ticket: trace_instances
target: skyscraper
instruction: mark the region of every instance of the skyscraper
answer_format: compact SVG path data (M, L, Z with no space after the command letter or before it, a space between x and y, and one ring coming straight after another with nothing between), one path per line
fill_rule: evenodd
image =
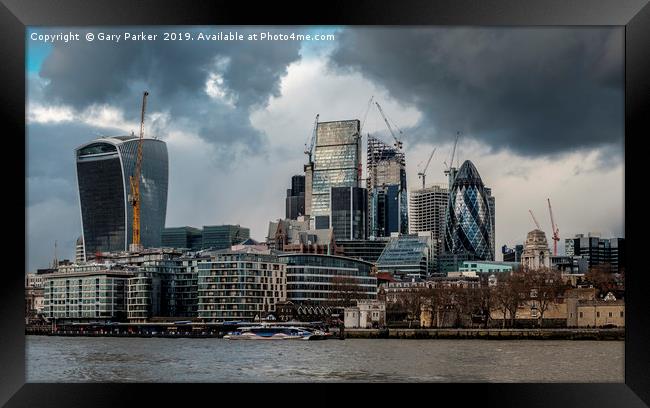
M368 174L367 185L369 197L369 212L370 226L369 235L377 237L387 237L396 232L404 234L408 232L408 215L405 158L405 154L396 148L389 145L376 138L368 135L367 162Z
M132 240L132 208L127 199L130 192L129 177L134 174L138 142L138 137L131 136L102 137L82 145L75 150L76 167L82 228L82 237L86 258L92 258L96 252L121 251L127 250ZM144 247L159 247L161 243L161 234L165 224L168 186L168 154L165 142L155 139L145 138L143 142L143 158L140 185L141 207L141 242Z
M478 260L494 260L492 215L489 196L477 170L471 161L467 160L462 165L453 179L452 187L449 195L445 234L445 251L449 254L466 254Z
M348 240L363 240L367 238L367 229L368 223L367 216L368 212L367 208L368 202L367 189L358 187L332 187L330 196L331 200L330 207L330 217L335 239Z
M420 232L432 232L434 251L436 258L436 263L444 246L445 232L446 214L449 196L449 191L447 187L440 185L433 185L423 189L414 190L409 193L409 232L412 234Z
M360 187L361 169L361 151L360 124L359 120L348 120L344 121L322 122L317 123L316 142L314 149L314 165L311 180L311 209L310 213L316 229L325 229L330 227L330 188L335 187Z
M294 175L292 178L291 188L287 190L287 196L285 200L286 213L285 218L294 220L301 216L305 215L305 175Z

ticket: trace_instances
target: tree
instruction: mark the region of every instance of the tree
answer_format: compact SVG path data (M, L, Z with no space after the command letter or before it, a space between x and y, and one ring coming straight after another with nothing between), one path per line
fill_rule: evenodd
M509 314L510 320L510 326L514 327L516 317L518 308L522 305L524 300L529 296L524 273L518 272L512 272L499 279L496 286L493 290L493 297L496 305L503 314L503 327L505 327L506 315Z
M351 306L354 304L353 300L364 299L368 298L363 287L354 278L343 276L334 276L329 283L331 283L329 295L329 301L332 306L343 307Z
M600 265L596 265L590 268L585 275L585 279L592 284L597 291L599 295L604 295L609 291L616 290L617 287L615 274L611 272L611 266L608 264L604 264Z
M538 325L540 328L543 324L543 318L545 313L552 303L556 302L560 295L564 293L566 286L562 281L561 274L559 271L547 268L543 268L535 270L528 270L525 275L525 288L527 288L529 293L529 299L537 304L539 313L538 320Z

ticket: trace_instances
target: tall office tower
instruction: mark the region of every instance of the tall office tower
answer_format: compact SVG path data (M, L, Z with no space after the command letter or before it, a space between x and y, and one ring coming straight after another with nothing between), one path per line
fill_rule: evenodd
M408 232L408 214L405 160L405 154L397 149L372 136L368 136L367 157L368 178L366 183L369 196L369 213L370 225L369 236L384 237L390 236L394 231L404 234Z
M492 247L493 238L492 215L490 209L489 197L477 170L471 161L467 160L462 165L455 176L449 196L447 215L445 229L445 252L449 254L466 254L478 260L494 260L494 251Z
M443 185L433 185L423 189L414 190L409 193L409 233L414 234L420 232L431 232L433 237L434 253L437 261L443 249L444 245L446 214L449 196L449 191L447 187Z
M335 239L348 240L365 240L367 237L367 227L368 223L367 216L368 212L367 207L368 202L367 191L365 188L355 187L332 187L330 197L330 217Z
M311 201L311 208L310 215L314 222L315 229L325 229L330 228L330 188L335 187L360 187L361 171L361 149L360 124L359 120L348 120L344 121L322 122L317 123L316 142L314 149L314 164L312 178Z
M138 143L138 137L133 136L103 137L82 145L75 150L76 166L83 240L86 259L93 257L97 252L126 251L132 242L132 207L128 201L130 190L129 177L134 175ZM165 224L168 184L168 156L166 144L161 140L145 138L143 144L143 155L140 185L141 209L140 222L142 247L159 247L161 243L161 234Z
M220 225L218 226L204 226L202 233L202 249L209 249L217 250L221 249L229 249L234 245L241 243L250 238L250 229L236 225Z
M301 216L305 215L305 175L294 175L292 178L292 187L287 190L287 196L285 200L286 213L285 218L294 220Z

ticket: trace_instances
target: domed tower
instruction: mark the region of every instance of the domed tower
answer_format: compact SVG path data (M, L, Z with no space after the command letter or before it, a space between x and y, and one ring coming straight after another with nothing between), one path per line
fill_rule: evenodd
M522 255L522 265L527 268L531 269L535 269L547 267L550 267L550 251L545 233L538 229L528 232Z
M445 233L445 252L453 254L467 253L480 260L494 260L492 215L487 191L476 168L471 161L467 160L463 163L454 179L449 195Z

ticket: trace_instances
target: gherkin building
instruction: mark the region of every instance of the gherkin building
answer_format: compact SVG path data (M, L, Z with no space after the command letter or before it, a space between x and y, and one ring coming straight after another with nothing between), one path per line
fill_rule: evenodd
M453 254L459 254L463 253L472 255L472 259L483 260L494 260L494 255L492 235L494 230L492 225L493 219L489 202L489 194L484 185L476 168L471 161L467 160L463 163L455 177L450 190L447 211L445 235L445 252Z

